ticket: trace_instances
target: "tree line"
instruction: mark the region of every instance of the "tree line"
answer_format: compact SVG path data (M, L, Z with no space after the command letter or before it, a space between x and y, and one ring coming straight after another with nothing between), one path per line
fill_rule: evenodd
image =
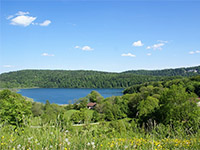
M130 73L109 73L105 72L89 71L75 71L43 70L21 70L23 71L18 71L14 72L6 73L0 75L0 88L29 88L33 87L48 88L123 88L128 87L135 84L139 84L150 81L155 81L168 79L170 77L164 77L158 76L160 77L152 76L137 75Z
M35 87L44 88L126 88L136 84L140 84L152 81L170 80L171 79L180 78L184 76L192 76L200 74L200 66L196 67L186 68L171 69L159 70L150 71L146 70L130 71L119 73L115 73L95 71L87 71L79 70L75 71L57 70L24 70L0 74L0 88L31 88Z

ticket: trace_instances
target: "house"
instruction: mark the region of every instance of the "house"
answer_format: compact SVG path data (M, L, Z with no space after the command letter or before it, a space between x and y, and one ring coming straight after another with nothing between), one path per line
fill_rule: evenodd
M96 105L96 103L93 103L91 102L87 104L87 108L90 109L94 109L94 108Z
M197 106L200 107L200 102L200 98L196 98L199 100L197 103Z

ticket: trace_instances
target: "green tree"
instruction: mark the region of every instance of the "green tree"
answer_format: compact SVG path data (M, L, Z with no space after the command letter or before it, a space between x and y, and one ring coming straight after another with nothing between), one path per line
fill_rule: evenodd
M154 112L157 107L158 109L159 105L159 100L151 96L148 96L147 99L143 100L140 101L137 110L138 108L139 115L140 117L144 116L145 117L150 114Z
M26 99L19 94L12 92L8 90L4 90L0 92L0 122L12 124L10 125L18 125L20 126L25 125L25 124L30 116L32 115L31 110L31 106L32 106L31 102L24 100Z
M171 124L175 126L183 125L185 127L189 129L190 128L193 130L197 130L199 126L200 122L200 115L199 117L200 109L196 103L196 97L198 97L194 94L190 94L186 92L185 87L184 89L182 85L176 86L178 85L174 85L170 88L165 90L161 96L160 101L160 109L156 112L158 116L157 119L157 121L162 123L166 125L167 124Z
M101 94L96 91L90 91L92 92L88 95L90 103L91 102L95 102L99 103L104 99L103 96L99 95Z

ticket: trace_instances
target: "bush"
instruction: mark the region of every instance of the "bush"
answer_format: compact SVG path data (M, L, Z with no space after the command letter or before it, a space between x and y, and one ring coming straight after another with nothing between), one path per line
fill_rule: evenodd
M8 90L4 90L0 92L0 122L5 123L9 123L9 124L17 126L17 125L21 126L26 124L28 119L32 114L31 109L32 105L31 102L24 100L26 99L19 94L12 92Z

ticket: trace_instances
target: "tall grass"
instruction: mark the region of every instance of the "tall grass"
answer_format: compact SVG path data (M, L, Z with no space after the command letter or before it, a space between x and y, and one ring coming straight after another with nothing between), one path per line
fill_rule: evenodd
M186 149L184 150L193 149L200 150L200 132L193 134L186 134L186 132L180 129L173 132L170 127L166 127L161 125L158 125L151 130L147 132L141 128L136 129L131 123L128 123L124 120L117 121L111 122L102 122L99 124L86 124L82 126L74 126L68 122L61 126L61 123L57 122L53 124L53 123L42 124L40 117L36 118L32 118L27 126L22 128L7 125L0 128L0 149L5 150L38 150L42 149L47 150L69 150L67 149L76 150L88 150L92 149L103 150L123 150L125 149L130 150L134 149L145 150L154 149L152 150L161 149Z

